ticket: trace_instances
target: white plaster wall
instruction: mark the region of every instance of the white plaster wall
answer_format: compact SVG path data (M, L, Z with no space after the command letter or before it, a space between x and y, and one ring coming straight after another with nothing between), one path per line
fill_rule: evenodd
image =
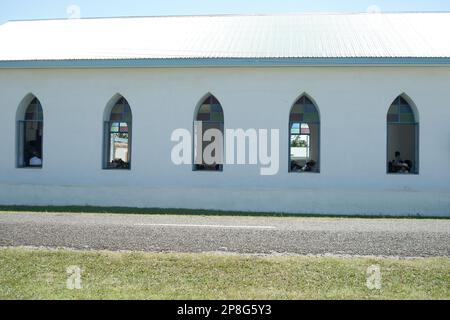
M0 70L0 99L2 151L0 159L0 204L78 204L184 208L293 212L298 213L399 214L450 215L450 67L299 67L295 68L177 68L46 70ZM208 91L212 93L221 101L225 116L225 128L280 128L280 172L274 176L260 176L258 166L224 165L224 172L193 172L191 166L174 166L170 159L172 144L169 137L175 128L185 128L191 130L195 106ZM401 93L406 93L418 107L420 123L420 175L386 175L386 113L392 101ZM291 106L304 91L317 103L321 116L321 173L288 174L288 119ZM118 92L129 101L133 114L132 171L102 170L102 123L106 104ZM44 111L44 166L41 170L15 168L16 111L21 101L29 92L39 97ZM346 149L340 142L346 136Z

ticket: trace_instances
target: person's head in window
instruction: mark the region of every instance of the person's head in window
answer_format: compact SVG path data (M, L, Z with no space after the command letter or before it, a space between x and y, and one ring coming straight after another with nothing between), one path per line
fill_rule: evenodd
M30 166L42 166L42 161L38 153L39 152L33 151L32 156L29 163Z

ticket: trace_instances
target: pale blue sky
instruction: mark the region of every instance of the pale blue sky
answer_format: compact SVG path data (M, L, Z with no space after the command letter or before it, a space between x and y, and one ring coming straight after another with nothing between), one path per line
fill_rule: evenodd
M218 14L239 13L277 13L318 11L323 12L357 12L366 11L368 7L375 5L383 11L450 11L450 0L315 0L189 0L78 0L0 0L0 23L10 20L61 18L68 18L67 8L71 5L77 5L81 10L81 17L141 16L164 15Z

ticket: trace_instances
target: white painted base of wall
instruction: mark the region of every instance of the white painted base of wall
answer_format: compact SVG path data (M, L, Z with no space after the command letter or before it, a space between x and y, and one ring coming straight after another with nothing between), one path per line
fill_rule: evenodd
M0 204L4 205L79 206L92 206L154 208L172 208L220 210L306 214L376 215L400 215L443 216L450 217L450 192L400 191L353 190L345 189L335 190L313 189L279 189L259 188L255 189L217 188L213 189L201 188L159 188L125 187L121 188L82 186L67 186L0 184Z

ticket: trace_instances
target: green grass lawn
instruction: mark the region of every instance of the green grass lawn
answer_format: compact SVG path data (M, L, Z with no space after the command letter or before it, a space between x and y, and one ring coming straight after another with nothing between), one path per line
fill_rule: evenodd
M374 258L351 258L284 256L271 257L205 254L129 253L119 252L54 250L38 250L22 248L0 249L0 299L450 299L450 258L415 259L405 260ZM382 282L382 290L369 290L366 286L367 268L372 265L377 265L381 268ZM67 277L66 268L73 265L81 267L82 290L69 290L66 286Z

